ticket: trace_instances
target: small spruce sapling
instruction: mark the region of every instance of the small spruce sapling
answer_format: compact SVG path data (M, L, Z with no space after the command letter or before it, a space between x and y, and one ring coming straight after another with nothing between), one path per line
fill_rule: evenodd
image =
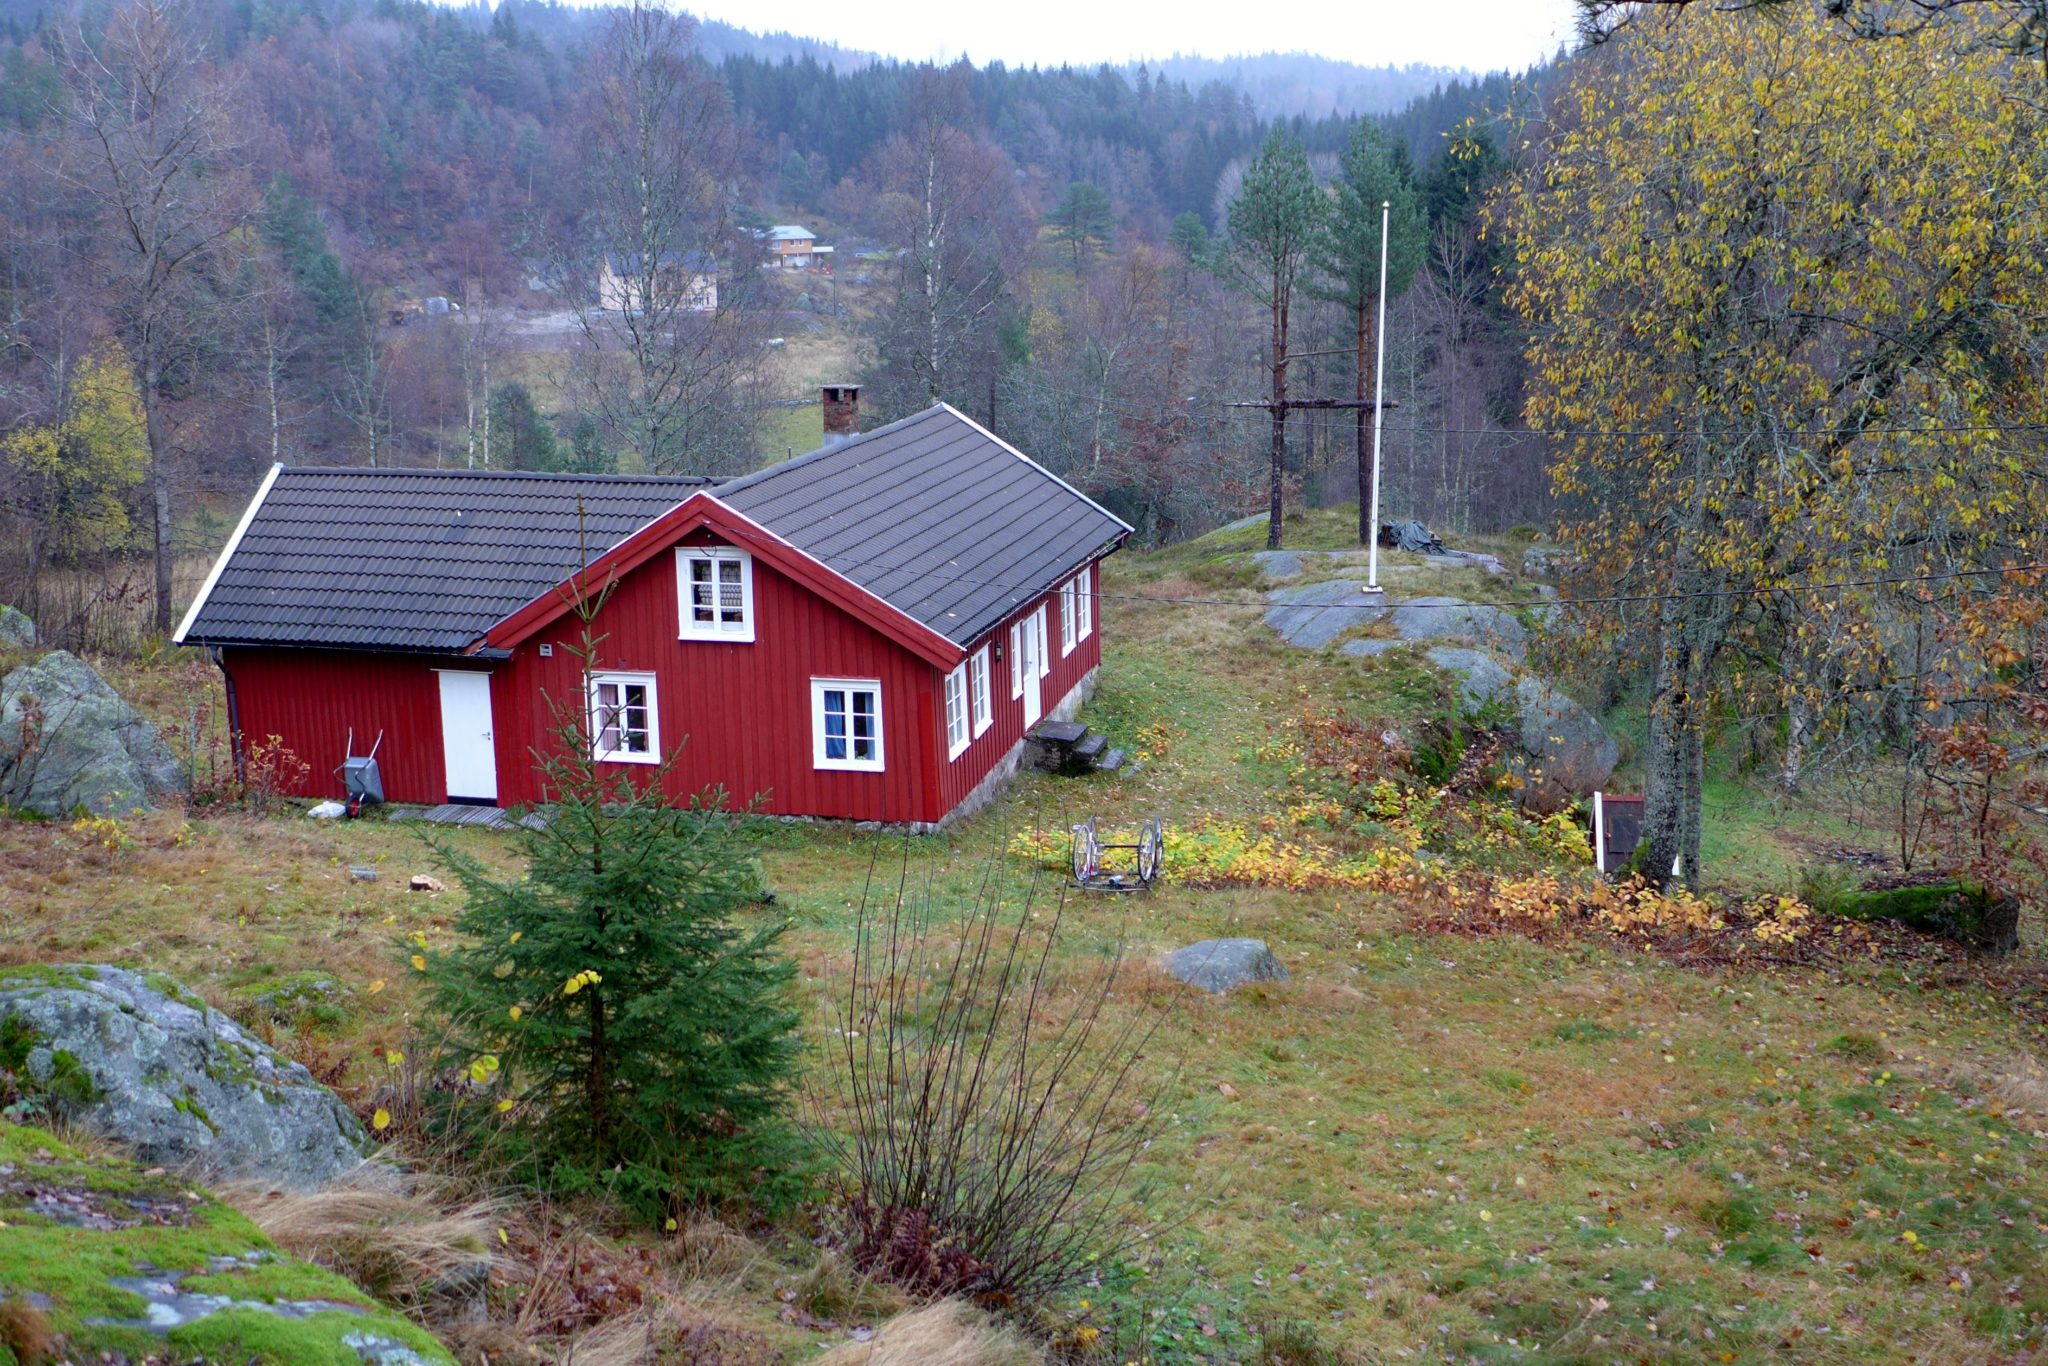
M435 849L468 893L454 947L413 958L429 978L429 1006L446 1024L443 1063L465 1079L452 1110L524 1177L560 1193L607 1189L650 1218L671 1217L684 1206L734 1202L772 1210L801 1196L809 1169L800 1135L785 1116L800 1055L792 962L778 952L784 922L744 929L733 914L760 894L745 813L729 813L724 792L712 788L679 805L663 793L678 752L650 765L619 766L593 759L592 734L606 723L582 703L549 698L555 744L535 756L548 804L517 836L526 867L515 877L497 877L476 858L443 841ZM584 624L581 645L559 647L576 658L587 687L601 639L591 633L602 595L575 604Z

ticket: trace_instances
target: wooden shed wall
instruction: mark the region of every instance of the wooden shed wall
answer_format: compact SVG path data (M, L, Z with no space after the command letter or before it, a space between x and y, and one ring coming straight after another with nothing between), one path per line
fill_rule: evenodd
M303 649L228 648L223 659L235 685L241 729L249 748L269 747L273 736L309 767L300 780L287 786L288 796L339 797L341 789L335 773L344 759L350 727L354 727L358 753L366 753L381 731L384 740L377 754L389 801L438 803L447 799L435 665L448 662L420 656Z

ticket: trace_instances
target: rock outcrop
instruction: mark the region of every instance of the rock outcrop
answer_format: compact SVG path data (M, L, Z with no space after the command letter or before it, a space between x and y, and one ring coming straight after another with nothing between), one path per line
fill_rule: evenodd
M290 1189L318 1188L363 1162L365 1135L353 1115L300 1064L281 1057L227 1017L180 991L174 983L107 965L0 968L0 1064L15 1072L17 1083L67 1119L103 1132L152 1165L194 1169L210 1176L259 1180Z
M1514 614L1500 607L1473 603L1460 598L1431 596L1412 599L1394 606L1387 621L1401 638L1408 641L1465 640L1519 663L1527 655L1527 631Z
M36 646L37 636L33 621L20 611L6 604L0 604L0 649L32 649Z
M1423 657L1455 679L1460 713L1470 719L1491 710L1504 711L1512 718L1520 750L1515 764L1524 782L1521 794L1522 804L1538 810L1555 810L1604 786L1619 759L1619 747L1594 715L1549 682L1529 673L1517 677L1499 658L1481 650L1440 647L1428 650Z
M1495 710L1512 723L1520 741L1516 765L1524 780L1522 801L1536 810L1554 810L1594 791L1609 779L1618 761L1619 747L1590 712L1542 678L1519 672L1529 649L1529 632L1521 616L1504 608L1453 597L1423 597L1392 603L1363 594L1361 580L1337 579L1268 592L1265 622L1292 646L1321 650L1359 626L1390 629L1396 638L1348 639L1335 647L1339 655L1370 658L1407 646L1421 650L1423 659L1455 678L1459 712L1469 720ZM1531 610L1547 617L1558 609L1542 603Z
M1198 942L1170 953L1163 962L1166 971L1179 980L1215 994L1222 994L1247 983L1261 981L1288 981L1289 974L1263 941L1249 938L1225 938Z
M1267 592L1265 622L1289 644L1306 649L1323 649L1351 629L1386 624L1404 642L1466 641L1519 663L1528 653L1528 632L1519 618L1507 609L1447 596L1427 596L1396 602L1365 593L1362 579L1333 579ZM1347 648L1342 652L1356 654L1368 652Z
M1267 594L1266 624L1280 634L1284 641L1299 648L1319 649L1329 645L1347 630L1372 624L1384 618L1390 610L1384 595L1365 595L1363 580L1337 579L1276 590Z
M96 1363L362 1363L366 1366L453 1366L455 1358L426 1331L337 1274L279 1253L247 1216L202 1190L188 1173L139 1165L37 1127L0 1122L0 1361Z
M0 678L0 802L54 817L80 808L102 815L150 808L151 798L182 792L185 777L157 728L116 693L89 665L66 651L54 651Z
M1592 714L1546 681L1527 674L1515 683L1517 729L1523 756L1522 804L1540 810L1555 810L1604 786L1619 760L1619 747Z
M1468 718L1478 716L1514 687L1513 675L1497 657L1482 650L1456 647L1436 647L1427 650L1424 657L1433 665L1452 675L1456 683L1460 713Z

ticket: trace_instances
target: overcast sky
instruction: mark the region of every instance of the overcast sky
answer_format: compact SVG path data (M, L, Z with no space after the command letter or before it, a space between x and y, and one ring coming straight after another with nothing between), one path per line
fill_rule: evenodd
M1367 65L1423 63L1479 70L1523 67L1551 53L1571 32L1571 0L1191 0L1021 0L1007 5L980 0L881 0L817 6L772 7L755 0L680 0L688 11L757 31L778 29L906 59L950 59L964 53L979 64L998 59L1014 65L1094 64L1186 53L1217 57L1273 51L1307 51Z

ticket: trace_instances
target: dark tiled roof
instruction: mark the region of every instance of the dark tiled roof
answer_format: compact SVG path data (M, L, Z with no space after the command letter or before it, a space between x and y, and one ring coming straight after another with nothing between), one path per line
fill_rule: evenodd
M1131 530L1128 525L943 404L856 438L718 486L716 497L952 641L965 646Z
M184 637L196 641L455 651L467 647L498 621L575 571L585 550L592 559L704 486L704 479L300 467L281 470Z
M182 638L194 642L461 651L496 623L688 497L704 479L476 472L293 468L281 471ZM950 408L939 406L864 435L712 488L718 499L957 644L969 643L1129 531L1126 525Z

